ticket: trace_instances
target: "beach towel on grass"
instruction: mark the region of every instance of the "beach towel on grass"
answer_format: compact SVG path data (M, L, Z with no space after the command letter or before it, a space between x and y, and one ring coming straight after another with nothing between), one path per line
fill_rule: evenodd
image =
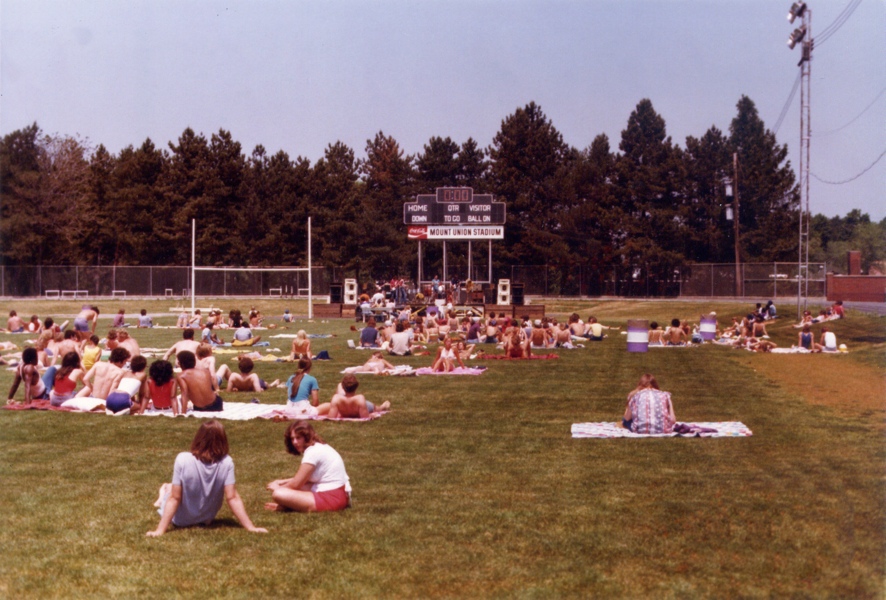
M423 367L415 370L415 374L420 376L425 375L480 375L487 369L483 368L474 368L466 367L468 368L457 367L449 372L435 371L430 367Z
M391 369L385 369L380 372L376 371L362 370L363 366L349 367L340 372L343 374L367 374L393 376L402 376L417 375L413 367L409 365L399 365Z
M497 360L544 360L557 359L560 357L556 354L532 354L527 358L519 357L521 358L516 358L505 355L499 355L485 354L480 357L484 360L488 359Z
M275 404L274 405L230 402L224 401L224 411L196 411L190 410L184 415L188 417L212 418L241 421L255 419L262 419L279 421L286 420L303 420L362 421L372 420L381 416L387 412L372 413L365 419L330 419L326 417L304 415L287 410L286 406ZM171 409L161 410L149 409L142 413L146 416L162 416L173 417Z
M2 407L8 410L47 410L67 412L73 411L74 409L58 406L52 406L49 400L33 400L29 403L11 403Z
M572 438L640 438L663 437L748 437L752 436L752 431L741 422L711 422L677 423L675 429L682 429L684 433L676 432L669 434L638 434L623 428L620 423L610 422L600 422L596 423L576 423L571 426Z

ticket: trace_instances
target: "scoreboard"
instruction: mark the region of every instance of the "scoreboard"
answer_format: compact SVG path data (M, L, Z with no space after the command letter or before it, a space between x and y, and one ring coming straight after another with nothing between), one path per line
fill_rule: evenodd
M473 194L473 188L463 187L445 187L436 189L436 194L416 195L416 202L404 203L404 224L414 226L477 226L504 225L506 221L505 202L493 202L492 194Z

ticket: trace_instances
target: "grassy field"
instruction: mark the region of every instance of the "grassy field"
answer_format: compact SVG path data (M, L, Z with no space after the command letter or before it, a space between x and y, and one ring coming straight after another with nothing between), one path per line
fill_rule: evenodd
M298 460L286 454L281 437L286 424L262 421L226 422L241 495L253 520L270 534L251 534L239 527L226 506L211 528L173 529L159 540L144 537L159 519L151 506L159 484L170 479L175 454L188 448L199 420L0 410L0 504L5 510L0 536L0 595L11 598L144 596L149 597L592 597L719 598L746 597L883 598L886 549L886 427L886 319L850 312L848 318L832 324L839 341L850 347L849 355L761 355L714 346L626 353L624 335L561 354L559 360L523 362L473 361L490 367L481 377L388 378L360 375L361 389L371 401L391 400L393 412L369 423L317 423L317 430L343 455L354 489L354 508L339 514L301 515L264 512L266 482L295 473ZM617 440L570 439L572 422L618 420L627 394L643 372L652 372L673 396L678 421L742 421L754 431L753 438ZM700 312L715 309L723 322L746 307L719 303L643 302L558 302L547 307L562 316L576 310L622 327L629 318L697 320ZM294 327L338 337L314 340L314 351L327 349L334 361L314 364L323 400L329 397L344 367L363 363L367 354L347 349L350 320L299 322ZM74 315L80 303L41 302L0 306L0 312ZM112 314L120 307L166 315L154 321L172 324L171 301L126 302L101 307ZM181 337L177 330L134 331L142 347L167 347ZM773 341L784 347L796 341L796 332L785 319L770 328ZM256 369L266 381L291 375L293 365L261 362ZM280 315L284 306L304 314L305 306L292 301L260 302L266 315ZM285 390L264 392L262 403L284 403ZM430 357L413 357L393 362L425 366ZM1 371L0 388L9 389L11 373ZM289 340L269 339L286 352ZM228 401L248 401L250 396L226 395ZM22 336L0 335L0 340L22 341ZM229 299L218 302L226 310L235 306Z

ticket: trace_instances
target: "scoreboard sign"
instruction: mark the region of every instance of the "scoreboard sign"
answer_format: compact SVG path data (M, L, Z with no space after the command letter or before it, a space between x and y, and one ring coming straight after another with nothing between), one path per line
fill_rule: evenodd
M436 194L417 195L415 202L404 204L404 224L408 226L445 226L455 230L468 227L486 227L496 225L504 225L506 221L505 202L494 202L491 194L474 195L473 188L463 187L445 187L436 189Z
M504 239L504 226L474 226L470 227L460 226L409 226L408 231L408 238L411 240L432 240L436 239L445 240L497 239Z

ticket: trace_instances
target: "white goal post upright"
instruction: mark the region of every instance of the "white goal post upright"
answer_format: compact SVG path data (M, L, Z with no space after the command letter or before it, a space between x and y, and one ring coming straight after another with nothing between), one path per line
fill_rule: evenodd
M308 318L313 319L312 263L311 217L308 217L307 228L307 254L308 264L307 268L303 267L197 267L195 262L196 234L196 220L192 218L192 243L191 286L191 315L196 310L196 271L227 271L292 272L307 272L307 280Z

